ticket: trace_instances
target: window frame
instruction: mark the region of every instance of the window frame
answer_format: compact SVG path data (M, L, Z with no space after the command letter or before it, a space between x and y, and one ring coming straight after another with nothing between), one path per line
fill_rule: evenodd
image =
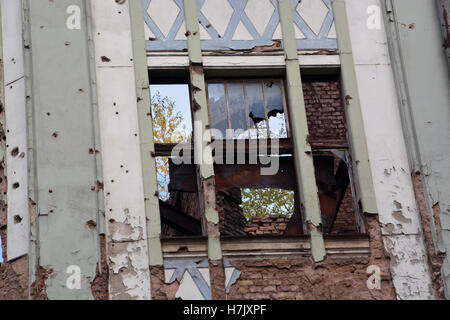
M268 135L266 139L272 139L269 121L271 117L268 116L268 112L266 96L264 88L264 82L279 82L280 84L283 104L283 114L285 118L286 138L292 139L290 123L288 103L284 77L252 77L232 78L225 78L206 79L206 91L208 111L209 120L212 128L211 109L209 94L209 84L219 83L224 85L228 123L228 129L232 129L231 116L229 101L228 83L242 83L243 87L247 128L246 132L252 129L251 120L249 116L249 112L247 88L246 84L250 82L261 82L263 97L265 117L265 121L267 122L267 131ZM243 140L251 140L253 139L250 134ZM234 138L231 140L239 140ZM257 140L265 138L257 138ZM223 140L229 140L228 138Z

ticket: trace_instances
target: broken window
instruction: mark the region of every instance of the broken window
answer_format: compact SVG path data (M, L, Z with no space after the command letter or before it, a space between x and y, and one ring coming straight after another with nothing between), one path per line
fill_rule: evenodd
M339 80L331 77L327 79L310 77L303 79L303 87L306 111L309 130L309 140L313 149L316 182L318 189L322 218L323 230L324 234L350 234L364 231L364 226L359 209L359 204L353 199L357 199L352 171L352 163L348 143L345 113Z
M160 203L160 209L162 225L162 232L163 236L195 236L202 235L201 218L199 211L196 190L188 193L182 193L172 186L177 181L173 181L170 172L173 162L172 150L179 144L186 144L190 145L192 138L192 118L191 113L189 88L187 84L167 84L163 85L150 85L154 140L156 149L155 156L157 175L157 180ZM196 175L195 170L192 174L195 179Z
M283 79L246 79L240 80L216 80L207 82L207 95L213 141L212 145L214 160L217 208L219 214L221 235L226 237L261 236L302 236L307 230L301 206L294 157L293 141L291 137ZM308 124L323 224L324 234L349 234L364 231L355 192L348 143L344 108L338 80L305 79L303 86ZM193 157L191 110L189 106L183 117L191 122L186 139L182 139L176 134L165 140L156 140L159 130L155 131L156 156L164 159L165 181L167 188L166 198L161 198L160 206L164 236L198 236L204 233L198 192L197 167L193 162L176 163L173 152L179 142L184 143L183 154L178 155L185 159ZM170 111L172 116L178 114L167 105L160 114L165 114ZM163 95L174 96L173 91ZM154 117L158 118L158 112L153 111ZM188 104L189 94L184 94ZM167 125L159 124L167 129Z
M283 235L288 222L294 214L298 206L295 200L297 191L292 153L292 148L285 146L290 144L286 107L287 108L283 79L250 79L248 80L217 80L208 82L208 93L211 127L216 130L213 134L214 145L217 203L220 219L220 229L222 236L277 235ZM275 171L264 174L263 172L273 166ZM222 147L226 154L217 151ZM280 153L280 144L285 147ZM230 146L231 138L235 141ZM224 139L228 141L221 144Z
M278 138L286 138L288 135L288 127L286 119L286 102L283 81L280 79L272 80L267 80L214 81L208 83L208 96L211 124L212 128L216 130L213 134L214 139L224 139L231 138L235 139Z

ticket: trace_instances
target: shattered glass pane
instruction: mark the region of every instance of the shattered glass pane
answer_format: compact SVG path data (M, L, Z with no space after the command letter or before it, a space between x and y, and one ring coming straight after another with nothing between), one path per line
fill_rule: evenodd
M268 117L277 116L278 113L284 113L284 108L282 90L280 82L264 81L264 91L266 99L268 113Z
M210 108L211 128L221 131L223 139L226 137L226 131L228 128L228 117L226 97L225 91L225 87L224 83L208 83L209 104Z
M246 130L248 129L247 122L246 110L245 105L245 100L243 84L242 82L231 82L227 84L229 101L229 105L231 121L232 129L236 130L239 129Z
M288 136L286 126L286 119L284 114L278 114L275 118L275 116L269 118L270 136L270 138L274 139L275 138L287 138Z
M254 122L251 124L255 125L259 122L265 120L266 118L264 106L264 97L261 82L249 82L246 84L247 98L249 111L249 115L250 119Z

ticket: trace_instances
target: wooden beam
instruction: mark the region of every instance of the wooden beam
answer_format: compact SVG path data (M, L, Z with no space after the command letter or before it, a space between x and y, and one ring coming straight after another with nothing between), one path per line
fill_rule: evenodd
M184 235L189 236L202 236L202 228L200 220L187 214L173 206L165 202L160 200L159 203L161 220L163 224L167 225L172 228L180 232Z
M234 148L229 141L223 140L223 149L225 153L231 149L233 151L238 150L239 146L243 145L246 154L260 150L258 143L265 141L267 141L267 153L271 155L272 145L272 139L254 141L248 139L244 141L240 140L234 140ZM171 157L174 148L177 146L182 150L189 152L193 157L193 147L191 143L184 143L180 144L172 143L166 143L164 144L160 143L155 145L155 152L153 155L156 157ZM313 151L338 149L339 150L348 149L348 143L340 141L312 141L311 144ZM283 155L289 155L293 153L293 148L291 138L283 138L279 140L279 148L276 154ZM184 155L182 152L176 156Z
M252 164L236 165L220 165L216 164L214 167L216 186L216 191L224 190L228 190L232 188L254 188L258 189L267 188L273 188L289 190L297 190L297 186L296 182L292 157L281 157L277 174L273 175L261 175L261 168L264 166L260 164L250 165ZM170 161L170 191L176 191L192 193L196 193L198 189L195 171L195 165L184 164L180 165L175 165Z

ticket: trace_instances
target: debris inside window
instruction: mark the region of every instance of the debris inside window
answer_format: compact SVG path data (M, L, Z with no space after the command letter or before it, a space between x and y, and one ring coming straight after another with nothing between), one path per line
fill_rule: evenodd
M290 129L283 80L258 80L211 81L207 85L212 133L217 210L220 217L220 232L223 237L267 236L299 236L306 232L297 183L293 143L290 134ZM358 204L353 201L356 197L346 134L345 115L338 81L307 81L303 85L310 137L313 153L315 172L323 224L322 229L325 234L350 234L362 230ZM171 153L179 142L184 142L183 153L193 158L192 132L185 140L175 133L170 138L156 141L156 156L164 160L164 186L160 190L167 190L165 199L161 197L161 213L164 237L202 235L202 219L198 193L197 164L190 162L178 163ZM160 97L156 100L165 110L153 114L178 118L174 108ZM167 130L169 125L160 123L159 126ZM155 138L161 132L156 130ZM179 129L170 128L175 132Z

